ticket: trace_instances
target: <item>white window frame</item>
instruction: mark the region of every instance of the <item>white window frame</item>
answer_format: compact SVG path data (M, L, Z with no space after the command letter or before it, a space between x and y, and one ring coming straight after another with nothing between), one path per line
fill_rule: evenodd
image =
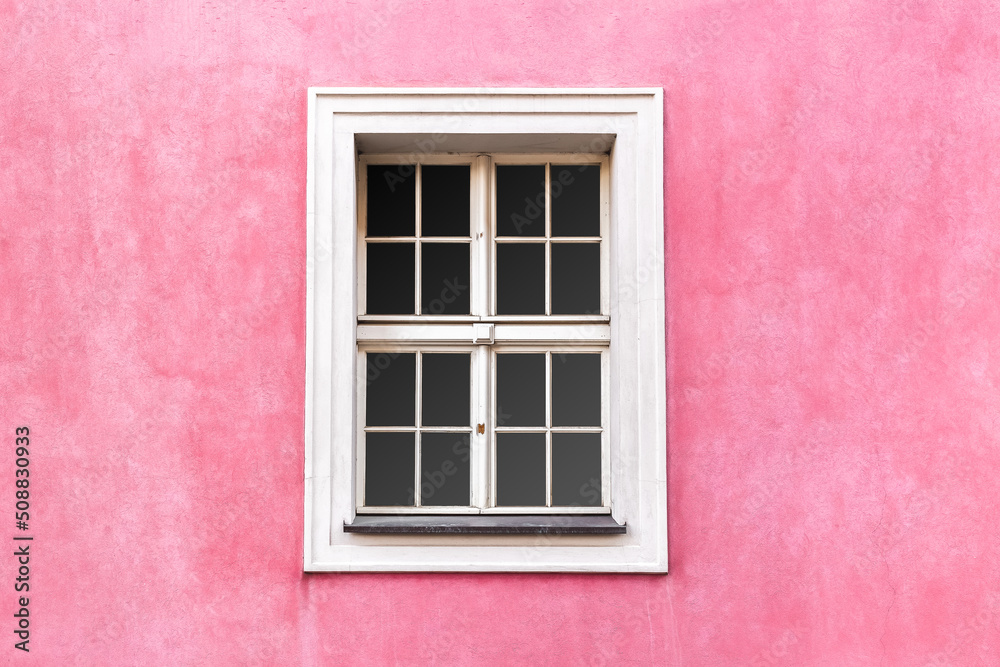
M664 291L663 110L661 89L360 89L310 88L308 117L305 519L304 566L307 571L508 571L667 572L666 451L666 392ZM358 422L358 156L360 152L478 152L535 154L608 152L610 234L601 242L609 256L608 285L611 345L606 355L608 368L606 436L609 444L610 505L612 518L628 527L623 535L375 535L344 532L343 526L355 520L357 489L356 467ZM465 324L473 338L474 323Z

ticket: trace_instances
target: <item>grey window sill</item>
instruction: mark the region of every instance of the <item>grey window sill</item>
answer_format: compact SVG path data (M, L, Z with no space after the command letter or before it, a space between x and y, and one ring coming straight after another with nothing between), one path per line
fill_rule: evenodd
M367 534L453 534L476 535L609 535L626 533L626 525L617 523L609 514L573 515L554 515L357 515L353 523L344 523L344 532Z

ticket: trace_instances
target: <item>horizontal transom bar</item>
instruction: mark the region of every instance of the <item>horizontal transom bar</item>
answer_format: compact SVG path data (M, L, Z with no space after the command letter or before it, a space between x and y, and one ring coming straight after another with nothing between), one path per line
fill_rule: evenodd
M610 325L603 323L567 323L539 324L497 323L494 327L494 342L498 344L507 343L542 343L606 345L610 343ZM477 339L473 323L442 323L423 324L380 324L372 323L358 324L357 339L360 344L381 342L426 344L439 344L472 343Z

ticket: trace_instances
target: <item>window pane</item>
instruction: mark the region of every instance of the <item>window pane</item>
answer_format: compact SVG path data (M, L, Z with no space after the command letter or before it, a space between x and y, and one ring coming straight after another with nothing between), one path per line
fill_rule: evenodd
M601 506L601 433L552 433L552 483L553 505L570 506Z
M427 426L470 426L470 355L461 353L424 353L422 357L422 425Z
M545 426L545 395L546 387L544 354L497 354L497 426Z
M415 353L378 353L368 352L366 356L367 367L366 424L370 426L415 426Z
M552 314L600 314L600 247L598 243L553 243L551 249L552 273Z
M520 243L497 244L496 250L497 264L497 314L545 314L545 247L543 243L524 244Z
M501 165L496 167L497 195L497 235L502 236L528 236L541 237L545 235L545 165L533 166L509 166Z
M422 173L421 236L469 236L470 222L470 167L466 165L431 166L425 165L421 167Z
M601 379L600 354L570 354L552 353L552 426L601 426Z
M414 244L409 243L367 243L366 300L366 313L371 314L414 314L415 275Z
M415 165L369 165L367 171L367 235L371 237L382 236L413 236L415 232L415 191Z
M365 505L370 506L414 506L414 472L415 468L414 433L403 433L380 432L366 434L365 483Z
M552 236L600 236L600 165L551 165L550 170L552 210Z
M445 505L468 506L470 502L470 453L469 438L468 434L450 433L421 433L421 504L425 506L441 506Z
M546 506L546 468L545 433L498 433L497 438L497 488L496 498L498 506Z
M470 245L466 243L421 243L421 270L422 274L421 287L422 296L421 303L421 314L470 314L470 291L469 287L470 269Z

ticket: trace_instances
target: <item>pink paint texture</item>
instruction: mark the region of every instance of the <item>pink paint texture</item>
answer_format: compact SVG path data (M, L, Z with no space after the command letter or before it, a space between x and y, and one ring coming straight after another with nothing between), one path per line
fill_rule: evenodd
M768 2L454 1L318 3L134 2L19 3L0 2L0 423L0 515L13 519L14 427L31 426L33 529L31 655L13 650L14 558L0 561L0 663L42 665L233 664L468 665L993 665L1000 652L1000 538L995 513L1000 491L1000 314L996 294L1000 273L1000 96L1000 8L992 2ZM508 575L305 575L302 571L306 118L307 85L354 86L657 86L665 89L666 161L670 574L666 576Z

